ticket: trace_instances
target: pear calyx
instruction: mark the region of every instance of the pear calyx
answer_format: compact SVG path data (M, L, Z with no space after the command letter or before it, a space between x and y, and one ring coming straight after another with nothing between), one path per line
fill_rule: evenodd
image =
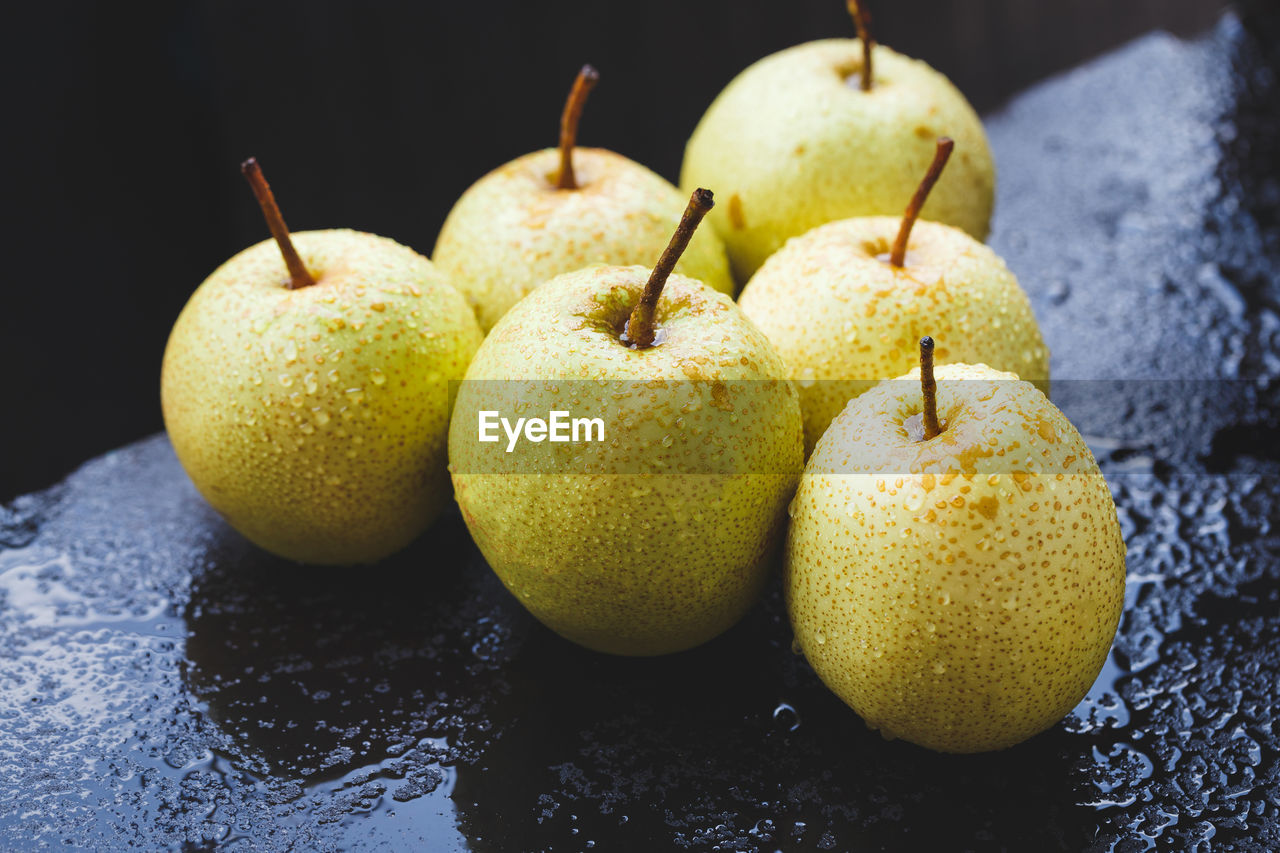
M623 342L635 349L644 349L653 345L655 340L654 313L665 282L687 246L701 220L714 206L713 192L704 188L698 188L693 192L681 220L668 245L652 271L639 301L633 310L623 332Z
M575 145L579 122L588 95L598 81L599 73L592 65L586 64L580 70L575 80L562 112L560 127L560 167L556 182L557 189L578 189L572 161L572 152Z
M298 289L316 284L315 279L305 267L293 244L287 227L269 185L264 176L256 158L251 157L241 164L241 172L249 183L260 205L270 231L278 245L290 275L288 289Z
M937 141L937 145L934 158L926 174L916 190L905 211L899 230L892 247L889 262L892 266L900 268L904 265L909 237L913 226L932 189L941 175L954 147L954 141L948 137L940 137Z

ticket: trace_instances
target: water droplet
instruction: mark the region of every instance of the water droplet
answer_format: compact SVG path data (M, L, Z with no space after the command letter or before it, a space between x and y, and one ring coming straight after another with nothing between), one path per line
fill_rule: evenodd
M944 664L936 661L933 665L932 669L935 674L941 674L945 673L946 669Z
M293 383L293 377L289 374L283 373L278 376L279 383L284 387L290 387Z
M308 372L304 377L304 385L308 394L312 394L316 393L318 386L317 378L314 373Z
M662 446L668 448L673 445L673 439L671 435L667 434L662 438L661 442Z
M777 705L773 711L772 718L777 725L788 731L796 731L801 725L800 715L796 709L788 703L782 702Z
M262 376L259 374L253 374L251 377L251 381L253 385L258 386L262 384Z
M925 490L917 485L913 485L905 496L903 503L903 507L909 512L915 513L922 508L924 504L926 496Z
M290 364L296 361L298 356L297 344L291 339L286 342L284 349L284 355L286 364Z
M372 382L376 385L382 385L385 383L386 379L385 375L381 369L375 367L370 370L370 377Z
M323 426L330 422L330 416L326 411L317 408L313 411L315 412L314 417L317 424Z

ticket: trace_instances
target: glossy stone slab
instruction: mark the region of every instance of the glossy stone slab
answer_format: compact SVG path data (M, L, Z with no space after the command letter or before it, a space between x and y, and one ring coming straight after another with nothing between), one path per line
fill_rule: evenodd
M1002 754L951 758L881 739L827 692L791 648L776 586L739 626L701 649L659 660L619 660L579 650L534 623L493 578L454 515L395 560L375 569L329 572L273 561L231 532L196 495L161 435L92 461L62 485L0 511L0 847L19 849L68 843L100 848L381 849L390 844L436 850L612 849L841 850L860 848L1185 849L1206 838L1218 849L1280 848L1280 465L1276 443L1280 261L1276 61L1231 17L1215 33L1191 44L1156 35L1026 93L988 121L1001 178L994 243L1029 290L1053 355L1054 395L1093 445L1116 495L1129 549L1129 604L1109 667L1082 706L1051 731Z

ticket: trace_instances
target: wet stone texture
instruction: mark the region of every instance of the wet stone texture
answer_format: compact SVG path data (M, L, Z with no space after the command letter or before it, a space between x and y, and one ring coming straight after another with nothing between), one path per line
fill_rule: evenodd
M1092 444L1114 489L1129 548L1129 603L1109 665L1088 698L1054 729L1002 754L950 758L879 738L821 686L791 645L776 585L741 625L701 649L660 660L619 660L582 651L534 624L491 576L455 514L405 554L378 568L327 572L276 562L240 540L197 497L161 436L93 460L64 484L0 510L0 848L76 845L114 849L575 849L836 850L861 849L1280 850L1280 464L1275 397L1280 321L1280 110L1274 18L1243 23L1233 18L1193 43L1155 35L1020 96L988 123L1002 179L993 243L1029 289L1054 359L1055 396Z

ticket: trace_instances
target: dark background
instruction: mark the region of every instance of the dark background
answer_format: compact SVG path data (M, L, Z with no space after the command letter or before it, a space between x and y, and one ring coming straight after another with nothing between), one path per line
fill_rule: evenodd
M159 365L169 327L191 292L223 259L268 235L236 166L251 153L261 160L293 229L347 226L377 232L428 253L451 203L476 177L514 156L556 143L559 109L577 67L590 60L603 74L583 120L581 142L616 149L674 180L686 138L710 100L741 68L769 52L810 39L852 35L842 0L754 3L726 0L612 2L472 3L210 2L42 3L7 10L0 46L4 88L4 284L0 307L0 501L50 484L90 456L162 428L158 396ZM877 38L944 71L982 111L1035 80L1156 27L1188 35L1212 24L1225 5L1221 0L880 0L872 5Z

